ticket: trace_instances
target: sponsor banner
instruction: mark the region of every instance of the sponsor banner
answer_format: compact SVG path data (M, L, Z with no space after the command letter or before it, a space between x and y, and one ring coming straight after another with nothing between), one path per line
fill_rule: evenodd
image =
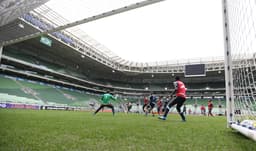
M0 103L0 108L6 108L6 104L2 103Z
M0 103L0 108L9 108L24 109L40 109L40 106L36 105L32 105L22 104L18 104L4 103Z

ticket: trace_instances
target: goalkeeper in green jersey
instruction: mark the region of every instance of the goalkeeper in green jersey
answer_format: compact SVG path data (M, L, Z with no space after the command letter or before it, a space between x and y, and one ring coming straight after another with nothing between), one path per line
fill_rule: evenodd
M104 107L108 107L112 109L113 116L115 114L114 107L110 102L110 100L114 100L115 102L116 99L113 95L108 92L110 91L108 91L104 94L103 95L101 99L102 102L100 106L94 113L94 115L98 113L97 112L103 108Z

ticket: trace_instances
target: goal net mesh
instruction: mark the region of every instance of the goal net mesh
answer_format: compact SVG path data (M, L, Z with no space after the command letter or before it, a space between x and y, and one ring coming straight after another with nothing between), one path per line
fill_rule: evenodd
M228 37L231 54L233 68L232 73L233 80L234 106L233 105L234 116L233 120L238 121L242 121L246 119L256 120L256 78L256 41L256 0L227 0L226 5L228 17L227 16L228 26Z

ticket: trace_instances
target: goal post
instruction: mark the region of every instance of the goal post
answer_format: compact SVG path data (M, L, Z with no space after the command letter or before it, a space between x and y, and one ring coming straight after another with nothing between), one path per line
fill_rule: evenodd
M227 109L227 121L228 127L232 127L248 137L249 137L256 141L256 0L222 0L223 6L224 29L225 43L225 73L226 87Z

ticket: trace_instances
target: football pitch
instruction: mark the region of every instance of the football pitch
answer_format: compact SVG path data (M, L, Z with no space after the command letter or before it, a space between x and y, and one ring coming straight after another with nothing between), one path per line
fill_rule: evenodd
M176 114L170 114L166 121L161 121L150 115L146 117L142 114L130 114L118 113L114 116L110 113L104 113L100 112L94 117L91 112L65 111L49 111L4 109L0 109L0 150L3 151L30 151L45 150L49 151L53 150L82 151L88 150L89 151L159 151L256 151L256 143L231 129L226 128L226 121L225 117L221 117L187 116L187 122L181 122L180 117Z

